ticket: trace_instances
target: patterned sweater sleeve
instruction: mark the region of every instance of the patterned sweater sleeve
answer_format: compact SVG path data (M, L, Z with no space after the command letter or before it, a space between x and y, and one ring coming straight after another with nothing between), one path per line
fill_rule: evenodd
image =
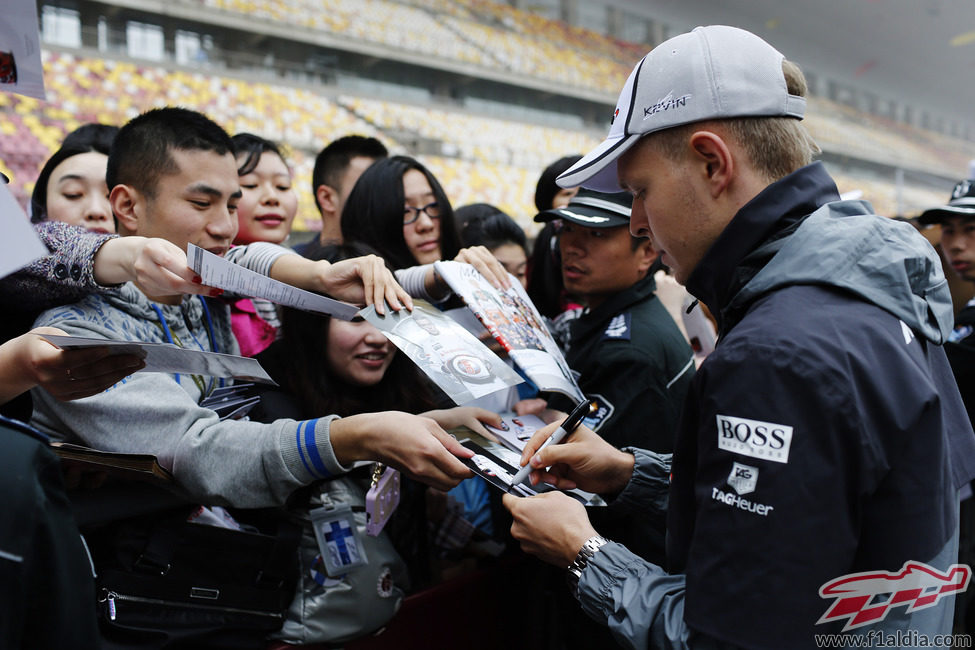
M83 228L54 221L47 221L35 224L35 230L50 253L0 281L0 300L6 306L24 310L37 310L56 305L73 302L90 293L111 288L119 285L99 285L94 276L94 260L103 243L117 236L90 232Z

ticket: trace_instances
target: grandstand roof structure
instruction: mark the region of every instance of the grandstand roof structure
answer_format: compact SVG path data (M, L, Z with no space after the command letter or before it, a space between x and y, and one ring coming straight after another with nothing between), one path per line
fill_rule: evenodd
M839 81L871 92L878 97L904 100L968 123L975 123L975 81L975 4L969 0L661 0L607 0L630 11L649 13L679 29L702 24L730 24L747 29L763 37L805 69L812 69Z

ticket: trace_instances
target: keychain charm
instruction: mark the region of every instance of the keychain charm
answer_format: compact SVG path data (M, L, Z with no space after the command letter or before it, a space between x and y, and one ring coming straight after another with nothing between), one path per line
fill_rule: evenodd
M400 498L400 473L396 470L377 462L373 472L372 483L366 495L366 533L371 536L378 536L398 505Z

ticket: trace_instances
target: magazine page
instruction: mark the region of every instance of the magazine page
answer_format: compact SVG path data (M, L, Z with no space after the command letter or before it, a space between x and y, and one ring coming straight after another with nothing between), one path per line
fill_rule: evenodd
M519 282L512 276L511 288L505 291L496 290L472 265L451 261L445 262L437 261L434 266L437 272L457 295L461 297L470 309L531 381L541 390L560 392L578 402L585 400L557 344L545 326L542 318Z
M545 427L545 423L538 416L530 415L502 414L502 422L499 428L485 424L486 430L508 448L520 454L535 432Z
M109 348L111 354L129 354L142 358L146 365L139 372L192 373L215 377L240 379L273 385L277 385L255 358L183 348L169 343L158 343L134 341L119 341L76 336L43 334L40 336L60 349L73 349L103 347Z
M0 277L5 276L27 265L36 259L48 254L48 251L32 227L29 219L5 183L0 178L0 226L3 230L4 236L0 241Z
M39 25L37 4L31 0L4 0L0 14L0 91L12 92L42 100L46 99L44 84Z
M156 456L148 454L137 454L102 451L79 445L57 441L52 441L50 445L54 453L58 456L65 467L78 467L87 472L103 473L121 478L166 483L173 483L172 474L158 463Z
M459 459L475 473L497 489L518 496L530 496L557 489L544 483L532 486L526 482L512 487L511 482L520 465L520 454L499 443L489 439L465 427L450 431L464 447L474 452L474 456L469 459ZM576 499L585 506L594 507L602 507L608 505L599 495L578 489L562 490L562 492Z
M404 309L397 312L390 311L384 316L379 316L371 305L360 312L364 319L376 327L407 356L458 405L518 384L525 381L486 346L455 321L424 301L414 299L414 310L410 312Z

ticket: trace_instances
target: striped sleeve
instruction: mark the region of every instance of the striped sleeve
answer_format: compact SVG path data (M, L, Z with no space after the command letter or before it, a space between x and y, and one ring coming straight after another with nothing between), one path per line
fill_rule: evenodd
M315 480L330 478L347 473L351 468L342 466L334 455L330 440L330 423L339 417L331 414L330 416L297 422L296 429L289 428L282 432L281 449L283 460L294 476L304 483L309 483Z
M411 297L423 299L434 304L443 302L449 298L452 294L448 289L444 295L437 297L430 295L425 286L425 279L427 272L434 266L431 264L407 268L395 271L396 280Z
M268 242L255 242L247 245L233 247L227 252L225 259L262 275L270 276L271 266L283 255L297 255L292 249Z

